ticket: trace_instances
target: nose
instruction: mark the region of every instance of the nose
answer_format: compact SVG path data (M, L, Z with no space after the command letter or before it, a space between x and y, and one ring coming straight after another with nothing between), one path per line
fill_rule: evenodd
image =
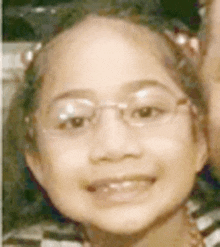
M90 151L90 158L93 163L97 164L104 161L114 162L119 161L125 158L139 158L142 154L142 150L138 139L134 132L130 128L127 124L117 117L117 112L113 109L107 109L102 115L94 133L91 150Z

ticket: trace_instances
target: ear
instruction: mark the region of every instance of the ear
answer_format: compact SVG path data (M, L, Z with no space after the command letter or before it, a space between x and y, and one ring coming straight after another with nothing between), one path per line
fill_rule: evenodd
M201 49L202 43L197 36L193 35L186 31L176 30L175 32L165 31L166 36L173 41L176 45L180 47L185 55L197 66L199 65L201 57Z
M26 150L25 153L25 157L27 165L40 185L43 187L44 183L44 174L43 167L41 161L40 155L38 153L31 151Z

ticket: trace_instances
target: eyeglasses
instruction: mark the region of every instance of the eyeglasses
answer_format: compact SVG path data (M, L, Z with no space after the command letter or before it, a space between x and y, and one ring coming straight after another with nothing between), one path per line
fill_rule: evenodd
M99 121L104 111L113 110L117 112L116 116L121 119L130 126L152 128L170 123L178 113L179 107L183 105L191 105L190 100L185 97L179 99L170 93L153 92L149 90L143 90L128 97L126 102L119 103L107 102L98 105L93 101L83 98L69 98L60 100L52 106L39 118L40 124L44 131L51 133L54 135L66 135L83 133L96 125Z

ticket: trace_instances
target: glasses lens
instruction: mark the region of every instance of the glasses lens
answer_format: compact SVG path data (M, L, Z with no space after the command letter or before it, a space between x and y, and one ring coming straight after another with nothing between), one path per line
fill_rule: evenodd
M159 125L168 122L175 115L176 103L176 99L171 95L172 94L159 92L160 91L154 92L153 90L149 90L135 95L131 100L129 104L128 110L126 114L126 118L129 122L131 125L144 126L144 125L151 126Z
M94 107L93 103L85 99L69 99L67 100L60 100L52 106L44 117L42 122L45 129L51 131L55 133L64 133L62 134L69 133L67 134L74 133L72 134L85 130L90 126L91 120L94 114Z

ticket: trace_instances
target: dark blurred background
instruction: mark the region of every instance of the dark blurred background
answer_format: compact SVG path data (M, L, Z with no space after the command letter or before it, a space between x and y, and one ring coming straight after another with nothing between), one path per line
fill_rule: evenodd
M148 12L154 12L169 19L177 19L187 26L193 32L197 32L201 21L198 11L199 7L198 0L131 0L57 0L3 0L3 41L36 41L40 40L50 33L59 28L59 24L62 13L68 10L76 8L83 2L89 5L95 5L98 3L104 6L117 6L119 7L127 5L137 7L142 10L146 10Z

